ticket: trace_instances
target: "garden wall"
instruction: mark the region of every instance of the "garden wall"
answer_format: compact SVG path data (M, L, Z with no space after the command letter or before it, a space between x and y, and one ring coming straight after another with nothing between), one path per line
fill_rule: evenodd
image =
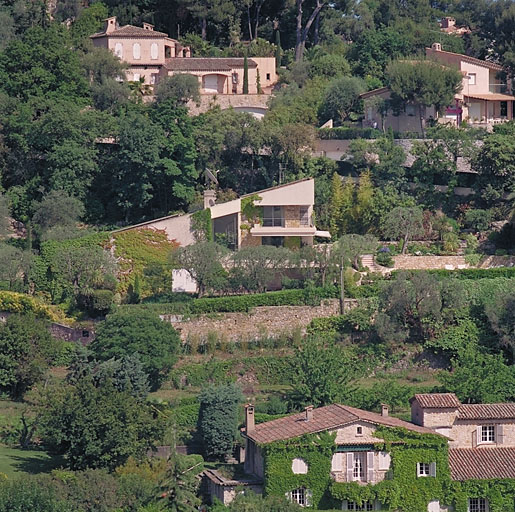
M451 270L471 268L465 261L465 256L426 256L404 255L398 255L393 257L395 261L394 270L406 270L410 269L417 270L446 269ZM511 267L515 266L515 256L488 256L481 261L479 268Z
M186 341L190 336L206 339L209 333L214 333L220 338L230 341L249 340L266 337L278 337L285 334L290 334L300 329L302 335L306 334L306 327L314 318L335 316L339 314L339 299L325 299L320 306L265 306L257 307L248 313L227 313L203 315L183 321L179 315L161 315L162 319L171 323L180 333L182 341ZM346 308L352 307L356 301L349 298L346 302Z

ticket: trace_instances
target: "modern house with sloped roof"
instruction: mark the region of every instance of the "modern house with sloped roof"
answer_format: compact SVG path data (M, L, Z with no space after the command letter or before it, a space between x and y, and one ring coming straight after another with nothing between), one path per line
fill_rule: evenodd
M186 73L198 77L201 95L243 95L244 58L193 58L189 47L182 46L179 41L168 37L166 33L155 31L153 25L144 22L142 28L130 25L118 26L115 16L107 19L104 30L90 36L94 46L107 48L129 66L126 72L127 80L136 82L140 81L152 87L165 77L180 73ZM269 94L277 80L275 57L270 57L248 58L248 94Z
M502 512L513 509L515 488L515 404L461 404L455 394L418 394L411 400L412 422L407 422L389 415L388 407L383 405L380 414L338 404L318 408L308 407L302 412L256 425L254 407L250 404L245 407L245 426L242 430L245 446L244 469L246 476L240 485L237 480L224 480L215 471L206 476L211 494L228 503L244 486L268 495L286 495L290 500L308 508L356 511L384 510L402 512Z

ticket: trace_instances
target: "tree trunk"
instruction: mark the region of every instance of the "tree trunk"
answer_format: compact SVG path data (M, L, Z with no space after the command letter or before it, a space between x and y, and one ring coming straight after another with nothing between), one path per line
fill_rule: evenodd
M259 21L260 11L264 2L262 1L264 0L261 0L256 3L255 21L254 28L254 39L258 39L258 33Z
M296 0L297 11L296 20L296 34L295 57L295 61L298 62L302 60L303 54L303 49L301 48L302 42L302 6L305 0Z
M344 268L343 254L341 258L340 271L340 313L342 316L345 312L345 309L344 280L345 266Z
M253 39L252 27L250 10L250 6L247 6L248 24L249 36L249 40L252 41Z
M403 256L406 252L409 239L409 232L406 232L406 233L403 240L404 240L403 244L402 253Z
M423 113L423 105L419 103L418 107L419 111L419 116L421 132L423 139L427 138L426 137L425 132L425 119Z
M201 21L201 30L202 30L201 34L202 40L206 40L207 38L207 18L205 17L203 17Z
M320 16L320 12L319 12L316 17L315 21L314 30L314 34L313 43L315 46L319 44L319 36Z

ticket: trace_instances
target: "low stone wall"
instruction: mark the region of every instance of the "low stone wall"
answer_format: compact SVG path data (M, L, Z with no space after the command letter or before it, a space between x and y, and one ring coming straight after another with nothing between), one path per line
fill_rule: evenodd
M246 95L242 94L216 94L212 95L202 95L199 105L191 101L187 104L190 115L196 115L205 112L217 104L223 110L232 107L236 109L256 109L256 113L263 114L262 109L267 109L267 104L271 97L271 94L250 94Z
M466 264L464 256L422 256L398 255L394 257L394 270L419 270L442 269L458 269L469 268L469 264Z
M168 321L180 332L181 338L184 342L190 337L197 337L201 340L206 339L210 332L215 333L220 338L232 341L257 339L265 336L278 337L284 334L290 334L296 330L301 329L301 334L305 334L307 325L315 318L339 315L339 299L327 299L319 306L269 306L257 307L248 313L222 313L214 315L202 315L182 322L177 316L166 315L162 316L163 320ZM346 300L346 308L352 307L357 301L354 300Z

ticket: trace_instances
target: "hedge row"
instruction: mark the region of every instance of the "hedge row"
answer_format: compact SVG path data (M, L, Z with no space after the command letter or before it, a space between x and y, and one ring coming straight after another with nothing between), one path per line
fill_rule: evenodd
M444 278L454 278L464 280L493 279L502 277L511 279L515 277L515 267L496 267L498 268L477 269L473 268L469 269L462 269L452 270L438 269L424 271L432 274ZM400 272L397 270L391 273L393 277ZM415 270L409 272L425 272L422 270Z
M338 297L338 289L334 287L319 288L293 289L258 294L194 299L188 302L161 303L119 306L123 308L137 308L150 310L159 314L201 314L231 312L247 312L256 307L263 306L284 306L319 305L323 299Z
M337 127L335 128L322 128L318 130L319 138L325 140L342 140L365 139L376 139L386 136L381 130L372 128L346 127ZM422 135L416 132L390 132L390 136L392 136L396 139L418 139L422 138Z

